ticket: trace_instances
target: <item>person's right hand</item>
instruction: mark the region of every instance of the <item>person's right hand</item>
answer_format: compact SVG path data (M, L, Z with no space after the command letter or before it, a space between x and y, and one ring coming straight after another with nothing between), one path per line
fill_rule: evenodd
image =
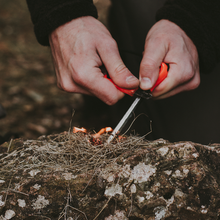
M122 88L131 89L138 87L139 83L138 79L132 75L130 71L126 67L120 57L117 45L107 29L103 24L93 17L88 16L86 17L81 17L73 20L59 27L50 34L49 38L57 79L58 87L68 92L87 94L96 96L107 104L111 105L115 103L125 95L117 89L106 77L105 79L100 67L104 66L115 84Z

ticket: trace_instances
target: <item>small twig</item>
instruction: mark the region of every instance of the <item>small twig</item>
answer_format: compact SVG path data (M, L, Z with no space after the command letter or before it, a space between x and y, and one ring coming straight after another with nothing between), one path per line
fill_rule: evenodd
M11 139L9 143L8 150L7 148L7 153L9 153L10 148L12 144L13 139Z
M87 220L88 220L88 219L85 213L74 207L68 205L68 207L69 207L79 212L84 215Z
M128 216L129 217L132 211L132 199L133 201L132 196L132 192L131 194L131 205L130 210Z
M30 195L22 192L19 192L19 191L12 189L9 188L8 187L7 192L10 191L21 194L27 196L28 196ZM2 192L4 192L3 190Z
M38 215L32 215L34 216L44 218L51 220L51 218L47 217L48 216Z
M6 194L5 200L4 203L4 207L6 204L7 198L9 189L11 184L12 179L11 177L8 187Z
M93 220L96 220L102 212L107 206L112 197L109 197L108 201L106 203L98 214Z
M89 184L92 180L96 174L97 172L97 168L88 182L86 186L82 192L83 194L87 188L89 185Z
M147 116L145 117L149 118L148 115L144 114L146 113L142 113L140 114L134 118L132 122L131 123L128 128L121 136L123 136L127 133L138 118L142 115ZM151 121L150 122L150 132L149 132L143 136L146 136L150 133L152 132Z
M71 133L72 125L73 117L75 114L75 110L73 108L72 116L71 117L70 124L68 132L68 136L70 137L70 135L72 132Z

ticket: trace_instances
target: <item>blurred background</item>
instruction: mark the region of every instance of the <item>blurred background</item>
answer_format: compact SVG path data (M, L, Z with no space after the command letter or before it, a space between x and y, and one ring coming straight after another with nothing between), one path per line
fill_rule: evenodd
M44 134L60 133L69 129L71 119L73 126L83 126L92 129L99 129L105 123L106 113L102 115L94 113L96 106L100 106L100 102L96 100L92 102L93 107L89 113L88 108L85 104L84 97L78 94L72 94L64 92L58 89L56 85L56 79L52 64L50 49L42 46L38 44L34 35L33 27L25 0L1 0L0 3L0 102L7 112L7 116L0 120L0 143L10 140L12 138L34 139ZM110 0L94 0L99 12L99 18L106 26L108 11L110 4ZM99 107L103 109L103 106Z

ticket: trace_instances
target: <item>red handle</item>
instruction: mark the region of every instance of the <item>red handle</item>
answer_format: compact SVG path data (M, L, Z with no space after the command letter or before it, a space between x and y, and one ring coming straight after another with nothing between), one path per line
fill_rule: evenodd
M159 76L155 84L150 90L152 92L155 88L157 86L167 77L168 73L168 66L163 62L162 61L160 68ZM131 96L133 96L138 89L140 87L138 87L134 89L124 89L116 85L111 79L107 78L107 75L104 75L104 77L111 81L115 86L116 88L122 92Z
M159 76L155 84L150 90L152 92L155 88L157 86L167 77L168 73L168 66L163 62L162 61L160 68Z

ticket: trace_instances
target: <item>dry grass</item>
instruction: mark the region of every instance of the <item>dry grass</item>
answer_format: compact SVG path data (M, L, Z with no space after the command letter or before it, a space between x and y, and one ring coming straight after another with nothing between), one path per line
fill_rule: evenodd
M125 151L137 149L141 145L147 143L142 138L135 136L131 136L121 140L115 139L113 143L107 144L106 141L109 136L108 134L104 134L98 139L94 139L92 134L77 133L65 132L61 134L47 137L43 136L37 140L31 140L25 141L23 147L16 149L12 152L0 158L0 174L6 172L16 172L17 170L32 169L41 169L45 167L55 170L59 168L67 170L71 170L72 173L76 174L81 173L85 173L91 170L96 171L97 168L100 168L112 163L114 161Z

